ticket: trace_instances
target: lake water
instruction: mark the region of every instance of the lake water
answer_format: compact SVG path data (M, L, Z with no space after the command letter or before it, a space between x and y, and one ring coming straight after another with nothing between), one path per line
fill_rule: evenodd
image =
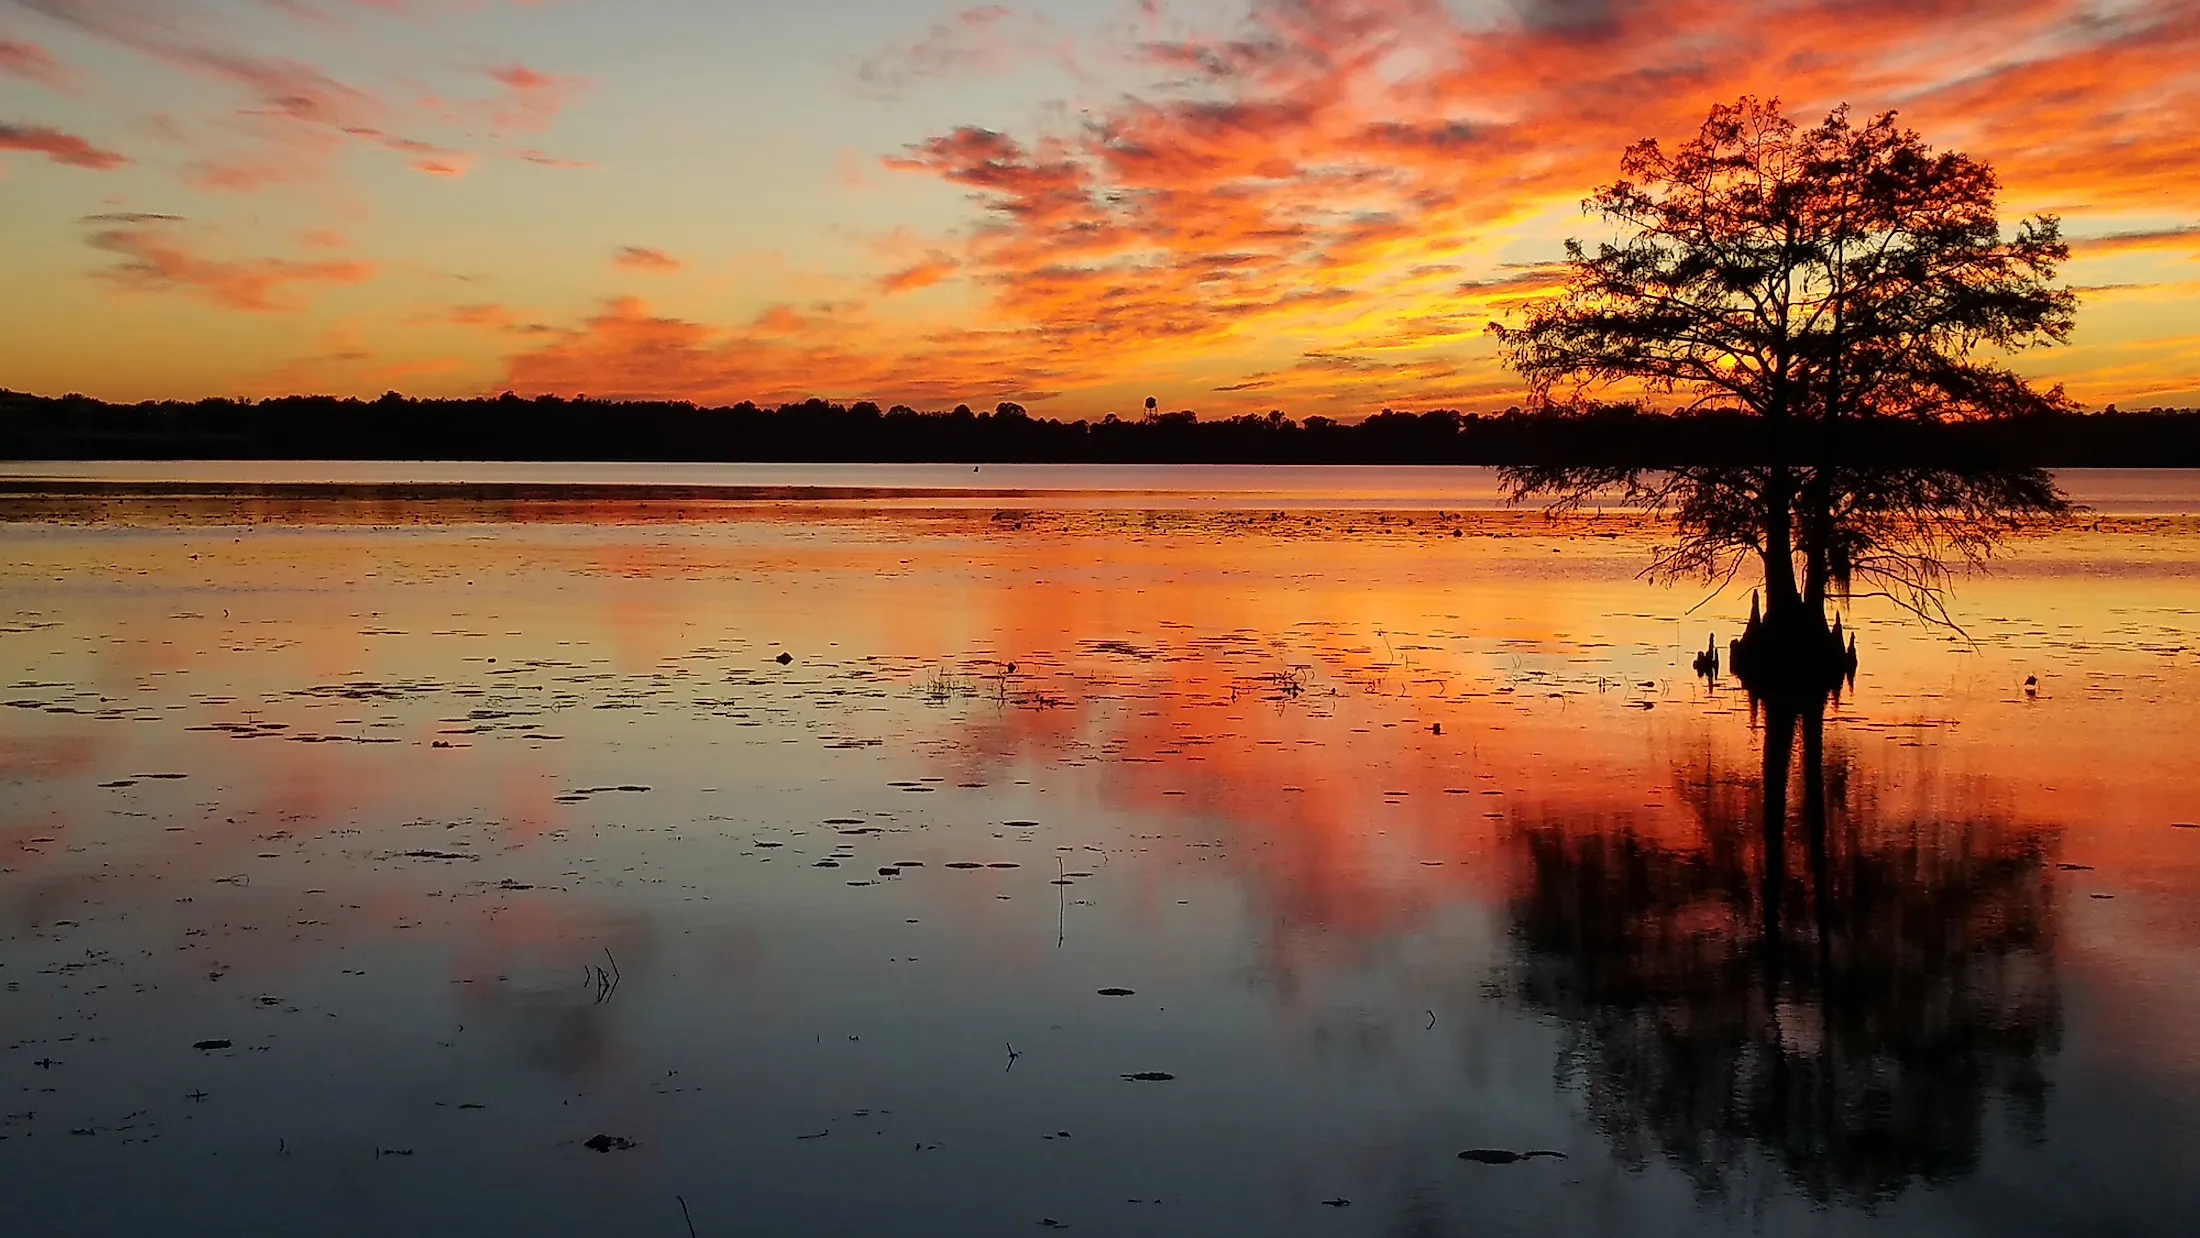
M2200 477L2069 474L2094 511L1958 587L1959 637L1859 603L1862 673L1824 721L1775 722L1690 671L1693 651L1734 634L1749 599L1638 581L1656 532L1630 517L1504 511L1478 471L834 469L613 466L15 465L0 492L0 1177L12 1233L269 1234L1021 1235L1059 1227L1106 1235L2186 1234L2200 1212L2200 541Z
M471 487L476 491L519 491L536 500L535 488L589 489L662 502L701 489L716 490L719 501L858 500L871 505L978 506L1012 500L1036 501L1057 509L1497 511L1507 508L1495 469L1477 467L1184 465L865 465L376 461L0 461L0 488L38 482L79 483L171 497L197 489L219 493L307 486L387 490L411 499L423 489ZM2200 487L2187 470L2063 470L2057 477L2074 500L2101 515L2200 515Z

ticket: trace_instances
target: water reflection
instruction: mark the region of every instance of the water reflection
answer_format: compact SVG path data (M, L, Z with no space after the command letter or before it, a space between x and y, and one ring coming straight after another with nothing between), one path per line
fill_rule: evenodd
M2045 1127L2048 1069L2063 1036L2055 951L2060 926L2053 875L2058 836L1963 801L1905 806L1829 727L1824 706L1763 716L1761 768L1744 772L1712 758L1678 764L1674 778L1696 821L1694 838L1656 838L1623 817L1534 821L1516 832L1520 876L1511 902L1517 994L1566 1022L1560 1078L1582 1092L1588 1117L1624 1163L1638 1167L1659 1156L1684 1170L1701 1194L1726 1195L1763 1162L1816 1202L1881 1203L1918 1183L1945 1183L1976 1170L1997 1113L2035 1139Z
M288 1234L308 1215L324 1234L683 1232L678 1196L703 1233L1021 1235L1050 1217L1083 1232L1167 1235L2182 1232L2195 1149L2199 837L2191 822L2196 542L2091 533L2028 547L2009 578L1977 585L1973 653L1882 623L1856 697L1832 718L1775 720L1769 784L1745 702L1688 674L1704 635L1636 581L1644 542L1473 514L1033 511L756 510L736 519L363 527L351 509L289 527L0 525L0 1181L22 1232ZM1489 1165L1456 1158L1475 1147L1565 1150L1569 1160ZM589 972L615 961L625 981L607 1001Z

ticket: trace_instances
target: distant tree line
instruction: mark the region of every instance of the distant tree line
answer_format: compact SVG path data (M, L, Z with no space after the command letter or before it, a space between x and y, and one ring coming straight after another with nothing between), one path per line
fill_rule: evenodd
M1431 464L1676 466L1760 463L1774 446L1762 418L1734 412L1664 411L1627 403L1482 413L1381 411L1357 422L1269 413L1203 421L1191 411L1067 421L1032 416L1018 405L936 412L811 400L772 408L560 398L412 399L393 393L374 400L309 396L115 404L75 395L52 398L0 391L0 457L16 459L412 459L811 462ZM2200 409L2114 410L2098 413L2052 411L2016 418L1946 423L1890 420L1850 427L1830 449L1870 463L2107 467L2200 467Z

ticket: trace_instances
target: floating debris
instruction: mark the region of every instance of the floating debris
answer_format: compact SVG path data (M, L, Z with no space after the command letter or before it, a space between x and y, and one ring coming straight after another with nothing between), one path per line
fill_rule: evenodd
M1135 991L1125 988L1104 988L1097 991L1098 995L1109 997L1125 997L1135 995Z
M1567 1159L1565 1152L1539 1150L1522 1152L1500 1149L1479 1148L1466 1150L1459 1153L1459 1159L1489 1165L1510 1165L1534 1159Z
M1120 1077L1127 1081L1144 1082L1160 1082L1173 1081L1176 1077L1171 1073L1150 1071L1125 1074Z
M225 1039L217 1040L203 1040L195 1043L192 1048L203 1051L210 1051L228 1049L233 1047L233 1041Z
M620 1151L631 1150L640 1145L628 1138L612 1136L605 1134L599 1134L586 1141L583 1145L587 1149L601 1153L607 1153L615 1150Z

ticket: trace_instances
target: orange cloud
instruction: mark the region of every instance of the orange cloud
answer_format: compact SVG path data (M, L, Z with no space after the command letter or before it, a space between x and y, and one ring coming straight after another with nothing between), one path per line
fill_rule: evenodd
M449 312L447 319L452 325L500 330L509 329L515 325L515 318L507 308L494 304L476 304L456 307Z
M94 248L115 255L120 261L98 274L121 289L140 292L184 292L222 308L255 312L279 312L302 308L296 298L285 294L291 286L315 284L350 285L371 279L375 268L361 261L301 262L279 259L224 260L197 255L158 221L147 222L147 217L122 217L121 225L97 231L87 241Z
M938 284L952 277L960 267L960 261L942 252L937 251L912 265L890 273L880 280L880 291L889 296L918 290Z
M747 326L729 329L654 314L639 298L618 298L577 327L541 332L537 346L508 360L504 386L522 395L586 392L606 398L789 401L833 392L819 390L821 381L881 398L930 405L1008 398L1098 379L1094 363L1049 356L1025 343L978 330L929 333L902 350L881 350L877 323L861 311L838 306L774 307Z
M683 263L678 259L664 252L646 247L627 246L620 249L614 259L614 264L621 269L638 272L665 273L677 272L683 268Z
M844 396L887 394L860 384L891 353L902 376L893 390L943 389L978 372L1043 374L1068 413L1105 412L1100 396L1077 396L1075 357L1108 356L1109 374L1202 376L1226 412L1290 401L1301 411L1354 412L1383 403L1493 402L1515 392L1481 334L1487 319L1514 311L1551 287L1550 269L1495 264L1501 246L1528 243L1556 258L1548 227L1615 170L1619 151L1642 137L1692 134L1710 104L1746 93L1782 97L1806 120L1845 100L1867 113L1898 104L1931 141L1988 158L2002 171L2012 212L2044 205L2134 210L2200 198L2200 3L2101 8L2081 0L1959 0L1925 5L1789 0L1772 20L1743 20L1717 0L1522 0L1495 17L1464 18L1440 0L1258 0L1240 26L1198 32L1149 3L1151 23L1111 54L1150 81L1033 137L973 124L921 141L886 159L886 167L963 187L979 213L966 231L921 242L869 285L883 299L957 275L987 296L964 332L873 320L893 337L850 343L835 323L810 327L809 347L860 349L864 363L813 372ZM1005 14L975 9L895 54L911 71L990 66ZM732 345L755 331L691 325L710 339L707 390L760 396L786 387L777 354ZM580 331L614 375L634 372L600 350L643 337L617 313ZM512 372L542 378L552 369L522 356ZM580 362L571 339L558 345L558 370Z
M93 170L111 170L129 162L125 157L95 146L83 138L48 127L0 123L0 151L11 150L42 154L59 164Z

